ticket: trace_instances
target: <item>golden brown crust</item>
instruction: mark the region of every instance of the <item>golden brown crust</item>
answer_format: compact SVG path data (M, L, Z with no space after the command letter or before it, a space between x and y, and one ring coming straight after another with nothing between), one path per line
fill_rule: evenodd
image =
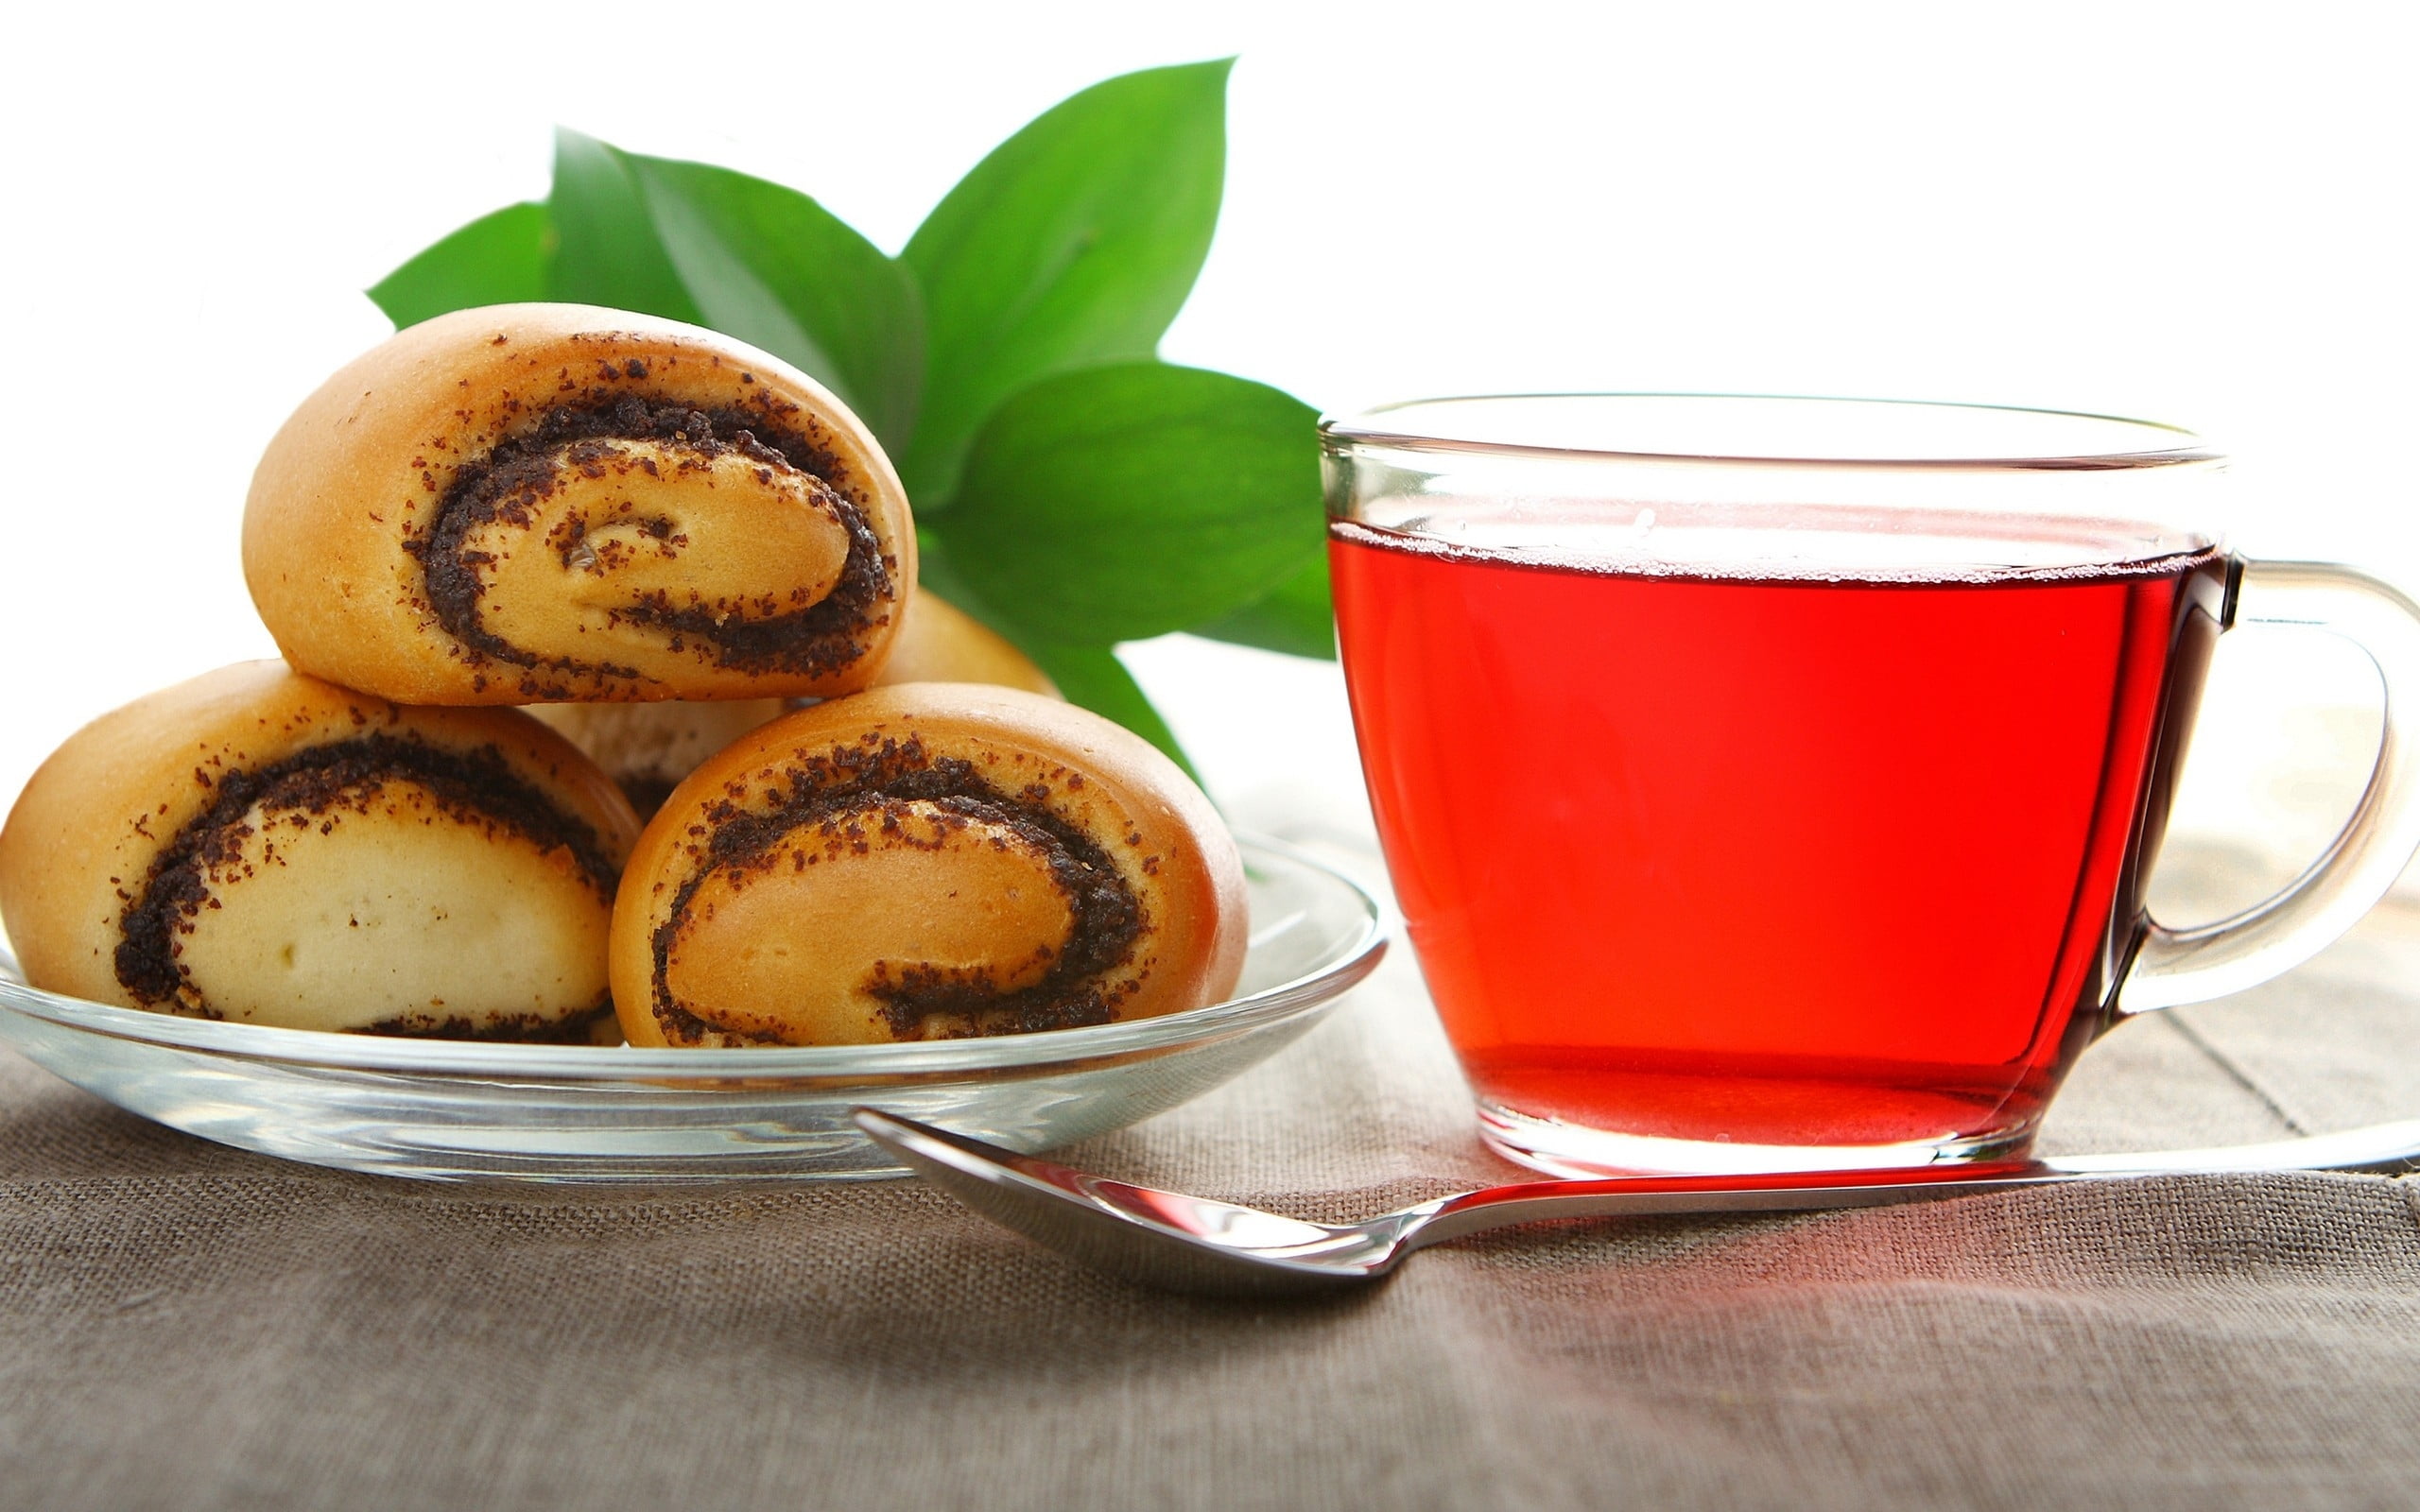
M878 673L915 576L915 539L905 494L872 434L825 389L772 356L699 327L586 306L539 303L458 311L409 328L339 370L300 405L270 443L256 471L243 525L245 573L265 623L296 668L406 703L473 704L829 696L862 686ZM845 624L855 642L815 654L722 636L729 626L798 615L818 606L845 550L852 607L817 624ZM461 498L479 488L505 490L499 521L466 526ZM634 401L650 414L650 440L618 441L629 422L599 419ZM702 452L676 418L690 411L711 417ZM499 442L534 452L513 470L489 464ZM768 446L786 436L780 457L734 438L742 427ZM452 490L451 525L439 522Z
M516 711L405 708L297 674L279 662L228 666L135 701L75 733L35 772L0 832L0 916L32 985L89 1001L312 1027L369 1027L389 1019L415 1019L392 1027L427 1030L458 1018L470 1032L494 1031L524 1011L457 1002L437 1012L422 1002L314 1001L285 1005L206 1001L194 986L192 950L209 944L224 980L232 954L259 959L266 930L309 927L272 914L294 903L346 914L336 890L357 884L358 900L328 956L300 965L303 981L394 979L404 957L458 944L464 930L501 948L513 943L513 920L476 917L492 903L513 913L513 887L545 893L577 915L593 893L599 935L614 874L639 826L612 781L561 738ZM406 896L467 860L491 864L463 879L478 902L433 936L416 927ZM166 905L163 852L206 834L220 859L193 872L190 910ZM121 951L147 910L156 928L148 976ZM589 924L577 917L544 934L547 949L582 937ZM394 913L392 931L372 940L381 909ZM438 961L433 969L461 974L482 965Z
M1015 689L929 682L880 688L805 709L759 729L704 764L672 794L634 848L615 908L612 972L617 1011L632 1044L859 1043L1070 1026L1183 1011L1225 998L1241 971L1247 924L1241 864L1233 840L1201 791L1148 742L1087 711Z
M532 705L526 711L576 746L615 781L643 820L653 814L676 785L704 760L755 728L788 712L789 705L776 699Z
M873 685L887 686L909 682L978 682L1011 687L1058 698L1061 693L1046 673L1011 643L975 617L921 587L905 610L904 622L888 662Z
M526 711L563 735L614 777L643 819L653 814L675 786L702 762L748 731L797 707L779 699L541 704ZM995 631L921 587L904 606L900 628L875 686L913 681L956 681L994 683L1058 697L1058 689L1034 662Z

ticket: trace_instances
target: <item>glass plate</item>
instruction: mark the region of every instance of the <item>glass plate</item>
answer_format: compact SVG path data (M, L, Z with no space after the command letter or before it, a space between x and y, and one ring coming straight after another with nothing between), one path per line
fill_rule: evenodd
M309 1163L423 1178L615 1182L882 1177L906 1175L846 1120L851 1107L868 1104L959 1129L1021 1151L1039 1150L1131 1125L1211 1090L1299 1037L1376 966L1387 945L1377 904L1359 885L1317 861L1273 842L1243 838L1252 931L1237 998L1162 1018L1018 1036L867 1046L729 1050L519 1045L354 1036L181 1018L66 998L26 987L15 961L0 951L0 1039L60 1076L131 1111L213 1141Z

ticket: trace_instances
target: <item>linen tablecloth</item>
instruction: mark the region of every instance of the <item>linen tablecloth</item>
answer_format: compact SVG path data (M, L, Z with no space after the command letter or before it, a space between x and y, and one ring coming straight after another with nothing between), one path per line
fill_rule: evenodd
M1389 1284L1346 1298L1277 1304L1169 1297L1074 1269L910 1182L607 1193L444 1187L325 1172L225 1149L142 1122L0 1054L0 1506L456 1508L1663 1507L2412 1506L2420 1490L2420 1192L2402 1179L2325 1175L2161 1178L1858 1212L1536 1228L1425 1252ZM2133 1022L2089 1052L2045 1139L2061 1151L2257 1140L2420 1114L2420 905L2395 901L2314 963L2239 999ZM1484 1154L1407 950L1305 1040L1216 1094L1070 1157L1108 1172L1318 1216L1349 1216L1519 1173Z

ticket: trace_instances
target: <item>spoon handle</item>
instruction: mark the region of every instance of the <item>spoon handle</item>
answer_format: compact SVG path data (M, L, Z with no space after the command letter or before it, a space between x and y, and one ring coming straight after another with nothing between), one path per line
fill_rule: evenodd
M1398 1241L1406 1251L1502 1227L1551 1220L1664 1214L1809 1211L1883 1206L2100 1178L2056 1170L2035 1161L2014 1161L1962 1168L1971 1173L1947 1177L1935 1171L1815 1172L1741 1176L1625 1177L1593 1180L1554 1180L1496 1187L1446 1197L1406 1211Z
M1403 1211L1398 1243L1405 1251L1494 1228L1540 1221L1647 1214L1807 1211L1881 1206L2075 1182L2161 1175L2301 1171L2406 1171L2420 1165L2420 1119L2256 1145L1971 1164L1948 1176L1936 1169L1708 1176L1664 1176L1532 1182L1478 1190Z

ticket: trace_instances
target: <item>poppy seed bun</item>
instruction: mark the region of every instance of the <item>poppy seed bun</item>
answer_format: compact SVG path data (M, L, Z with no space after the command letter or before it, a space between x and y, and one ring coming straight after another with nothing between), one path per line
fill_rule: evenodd
M1045 672L1011 643L977 618L928 591L920 589L905 609L905 619L888 662L874 682L878 686L925 681L983 682L1055 696L1060 692Z
M707 330L623 312L563 304L520 304L458 311L406 329L337 371L299 407L269 443L253 477L242 532L245 573L262 619L297 669L406 704L472 704L833 696L866 685L880 670L915 576L914 535L906 496L873 435L827 390L774 357Z
M566 737L616 780L643 819L653 814L676 784L703 761L747 731L788 711L782 699L546 704L529 706L527 711ZM997 632L921 587L904 605L902 624L876 686L910 681L989 682L1057 696L1057 689L1038 666Z
M105 1004L286 1027L495 1038L583 1038L606 1003L605 946L616 873L639 826L611 780L559 737L515 711L408 708L349 692L268 662L233 665L142 698L90 724L61 746L32 777L0 832L0 913L30 983L44 989Z
M614 778L643 820L653 813L675 786L703 761L749 730L787 712L790 706L779 699L529 705L526 711L572 743Z
M1235 987L1245 950L1247 924L1242 867L1233 841L1207 800L1173 763L1139 737L1088 711L1016 689L927 682L875 689L788 714L746 735L683 781L641 836L615 903L612 981L625 1034L634 1045L866 1044L1066 1027L1168 1014L1222 1000Z

